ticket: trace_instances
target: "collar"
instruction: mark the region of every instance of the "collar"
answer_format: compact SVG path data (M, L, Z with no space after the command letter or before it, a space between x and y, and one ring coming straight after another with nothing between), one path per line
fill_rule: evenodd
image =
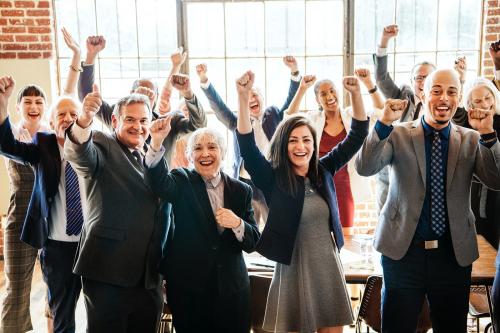
M205 183L206 187L210 189L216 188L219 184L220 185L222 179L221 174L221 172L219 172L216 176L210 179L205 179L203 176L202 178Z
M421 116L421 120L423 127L425 136L429 136L433 135L433 133L437 131L440 134L441 138L448 140L450 135L451 127L451 122L449 122L447 126L441 130L437 130L435 129L424 120L425 116Z

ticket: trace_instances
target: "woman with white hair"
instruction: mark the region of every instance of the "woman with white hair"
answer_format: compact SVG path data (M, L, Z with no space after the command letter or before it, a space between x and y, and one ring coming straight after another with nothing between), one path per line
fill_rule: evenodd
M221 172L222 162L226 152L226 146L223 136L214 129L205 128L199 129L192 133L187 145L186 153L194 169L180 168L169 172L163 156L163 141L170 131L170 116L154 122L151 127L151 147L146 156L146 163L148 167L147 179L154 192L162 199L172 203L175 225L172 237L167 244L166 257L160 266L160 272L165 275L168 303L173 315L173 322L176 332L207 332L248 333L250 329L250 298L249 279L242 251L251 252L260 236L254 218L251 204L252 194L250 186Z
M500 196L498 192L487 189L487 187L478 182L473 182L471 189L471 205L476 218L476 225L478 233L483 234L492 244L497 244L499 239L500 231L498 224L500 220ZM497 137L500 138L500 93L492 82L482 77L478 77L466 85L464 96L464 105L468 112L475 111L494 112L494 120L493 127L496 132ZM497 270L495 279L493 285L493 314L492 319L498 333L500 322L500 255L497 255L496 264ZM467 122L466 127L471 127Z

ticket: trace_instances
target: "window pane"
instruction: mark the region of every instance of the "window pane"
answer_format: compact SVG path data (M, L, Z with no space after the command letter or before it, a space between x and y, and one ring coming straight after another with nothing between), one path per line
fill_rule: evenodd
M104 100L111 104L116 103L116 101L130 93L130 92L134 79L101 79L101 92Z
M421 54L398 54L396 58L396 72L394 77L396 83L400 86L403 84L411 85L411 71L415 64L420 62L427 61L435 64L435 53L423 53Z
M114 1L96 1L97 11L97 15L99 22L99 33L105 34L106 42L106 49L102 51L101 57L111 56L115 57L120 56L138 56L137 39L137 31L135 11L135 0L120 0L118 5L118 0Z
M310 1L306 2L306 49L308 54L312 55L343 54L344 17L343 10L343 1L333 1Z
M282 58L268 58L266 62L266 74L267 90L266 94L267 98L266 102L266 106L274 105L281 108L285 102L288 94L291 76L290 70L284 64ZM303 73L304 65L304 58L297 58L299 68Z
M141 0L138 4L137 11L138 19L140 23L140 27L138 30L138 39L140 56L169 56L177 46L176 6L176 1L148 0Z
M170 58L140 58L140 77L151 78L161 78L166 79L170 71L171 67L171 63Z
M356 53L371 53L375 52L380 39L381 33L384 26L394 23L394 14L395 0L365 0L363 1L355 1L355 22L354 26L355 36L355 47Z
M397 51L427 51L435 49L436 39L437 1L433 0L398 0L397 18L397 22L399 26L399 33L396 42L396 47Z
M248 70L252 70L255 74L255 80L254 87L257 87L261 92L266 101L265 91L266 93L265 74L265 63L263 58L252 58L250 59L228 59L226 64L227 68L227 73L226 77L227 83L227 105L232 110L236 110L238 104L235 81ZM266 104L265 100L263 104Z
M305 20L304 13L305 7L302 1L289 2L283 1L266 2L265 9L266 20L265 24L266 34L266 54L272 56L281 56L287 54L291 54L297 56L304 55L305 51Z
M264 8L263 3L227 3L225 15L226 23L226 53L228 57L249 56L262 56L264 53Z
M100 59L100 76L104 78L127 78L134 79L139 77L138 65L138 61L135 59Z
M224 50L224 20L223 5L219 3L210 4L206 3L197 4L193 3L187 3L187 10L188 24L187 30L190 57L222 57L225 55Z

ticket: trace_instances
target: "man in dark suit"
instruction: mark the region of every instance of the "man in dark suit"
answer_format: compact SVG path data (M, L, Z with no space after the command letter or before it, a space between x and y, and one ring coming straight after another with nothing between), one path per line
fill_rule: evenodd
M472 110L468 115L472 130L455 125L450 122L457 109L461 95L461 85L457 73L452 70L436 70L426 79L423 98L424 118L392 126L404 112L406 101L388 99L383 115L365 141L356 161L356 169L360 175L371 176L387 165L391 166L388 198L381 212L374 244L377 251L381 252L384 281L382 304L382 332L415 332L418 316L425 296L429 302L434 332L466 332L469 293L470 289L472 263L479 257L473 214L470 207L470 189L473 176L492 189L500 190L500 145L493 127L493 112Z
M254 218L251 204L252 192L248 185L232 178L221 172L222 160L226 150L224 140L221 134L211 129L200 129L194 132L188 143L187 154L195 169L176 169L169 174L164 158L162 142L169 130L169 119L156 121L151 129L152 140L151 147L146 158L146 163L150 168L147 173L148 182L156 194L161 198L172 203L176 224L172 239L167 245L167 254L160 271L165 274L168 302L172 311L175 330L180 333L200 332L245 333L250 332L250 302L249 279L242 251L251 252L260 236Z
M85 198L88 203L88 220L82 235L74 268L74 272L82 277L82 284L86 304L89 332L155 332L158 324L163 302L161 291L161 278L157 268L161 255L161 242L165 234L165 224L160 217L158 201L148 184L144 182L145 168L143 162L145 140L148 136L151 117L149 102L144 95L133 94L119 100L113 112L112 121L114 132L111 136L98 131L91 131L89 127L100 106L101 97L95 85L92 93L85 98L83 111L74 125L68 131L68 138L65 144L65 154L82 180L86 193Z
M75 332L74 314L81 287L80 278L71 272L83 222L82 205L80 198L80 187L76 175L64 156L63 147L65 140L65 131L75 120L81 108L79 102L69 97L62 97L55 101L51 109L50 124L55 133L38 132L31 143L23 143L14 138L8 116L7 108L8 100L14 87L14 80L10 77L0 77L0 153L18 162L31 165L35 170L35 182L21 234L21 240L37 249L41 249L40 256L43 278L48 287L48 302L51 314L54 318L54 332Z

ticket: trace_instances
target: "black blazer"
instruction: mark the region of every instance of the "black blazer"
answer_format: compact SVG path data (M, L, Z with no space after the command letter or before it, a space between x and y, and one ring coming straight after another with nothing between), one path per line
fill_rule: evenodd
M21 163L33 166L35 171L35 181L21 235L21 240L26 243L38 249L43 247L48 238L48 220L51 204L58 190L61 172L61 161L59 149L56 136L53 134L38 132L31 143L24 143L19 141L14 138L9 118L0 126L0 154Z
M245 165L255 185L263 191L269 207L269 215L261 238L255 249L264 256L272 260L289 265L291 261L296 236L304 203L304 181L303 177L297 177L301 188L295 197L290 195L279 188L275 180L275 171L261 153L256 145L253 132L243 135L238 133L238 141ZM339 215L335 188L332 176L349 161L360 148L368 132L369 120L359 121L353 119L351 129L347 137L320 160L318 168L321 184L317 189L319 194L324 198L328 205L330 214L329 218L330 228L334 235L339 251L344 242Z
M202 291L207 285L213 269L217 269L218 289L220 293L234 293L249 287L249 280L246 266L241 251L252 252L260 235L254 218L251 204L252 192L249 186L222 173L222 180L224 184L224 207L231 210L244 221L245 227L244 238L242 242L238 241L232 230L226 229L220 236L217 230L215 219L203 179L196 171L185 169L176 169L169 173L164 159L157 166L147 171L146 177L154 192L163 199L172 203L175 226L172 239L167 243L166 256L161 265L160 270L165 276L168 287L193 292Z

